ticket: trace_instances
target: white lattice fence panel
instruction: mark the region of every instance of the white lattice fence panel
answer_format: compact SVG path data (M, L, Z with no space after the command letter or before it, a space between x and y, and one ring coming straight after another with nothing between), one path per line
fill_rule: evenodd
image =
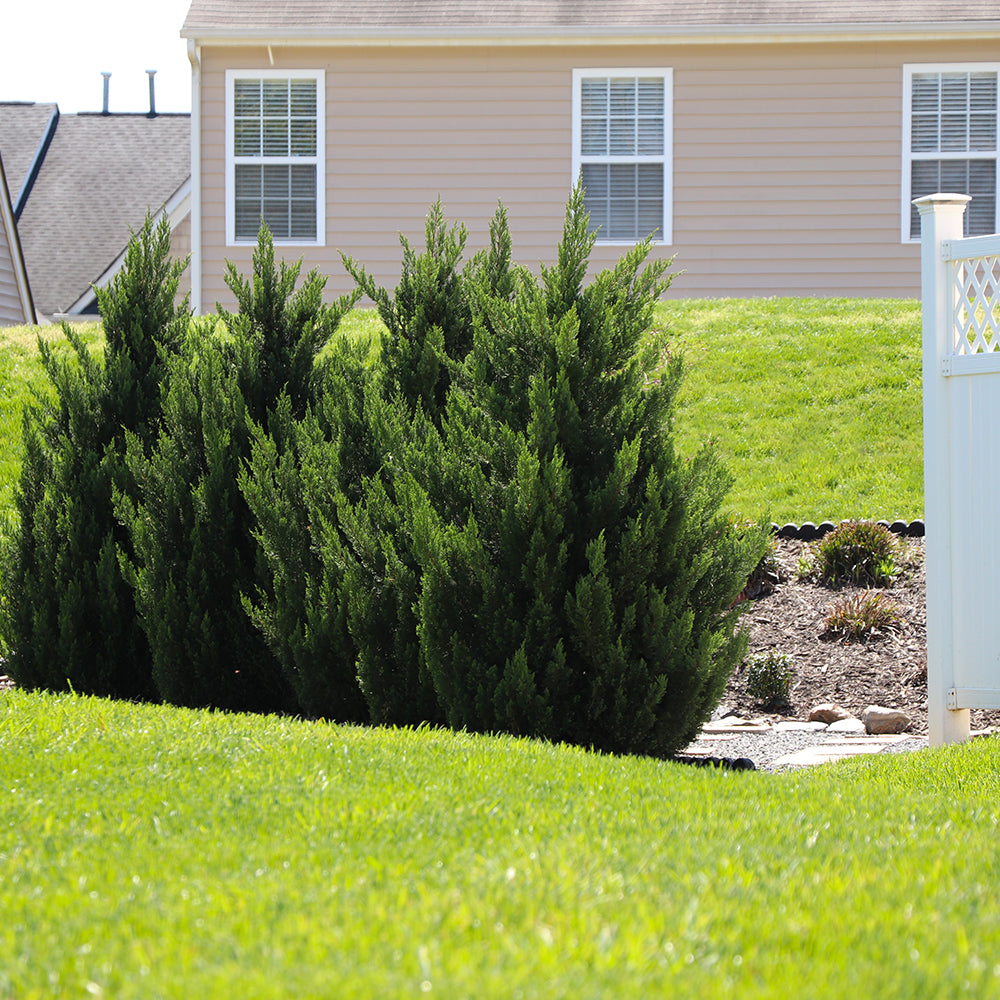
M954 282L954 354L959 355L970 355L1000 351L1000 256L985 256L953 262Z

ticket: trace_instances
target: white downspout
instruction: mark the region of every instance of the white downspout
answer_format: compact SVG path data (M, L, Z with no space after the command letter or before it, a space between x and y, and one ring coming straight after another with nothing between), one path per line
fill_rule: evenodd
M191 257L189 267L191 286L191 306L195 315L201 315L202 307L202 219L201 176L201 49L192 38L187 41L188 56L192 69L191 146L191 196L190 207L191 229Z

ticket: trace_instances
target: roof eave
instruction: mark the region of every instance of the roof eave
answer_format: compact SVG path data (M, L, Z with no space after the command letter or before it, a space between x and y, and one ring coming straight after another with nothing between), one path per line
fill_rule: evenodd
M394 46L531 44L535 45L640 44L712 44L865 41L895 41L925 38L937 40L979 39L1000 37L1000 20L961 23L950 22L840 24L830 25L791 24L781 25L662 26L549 28L523 27L487 31L480 27L450 28L444 33L440 27L395 29L390 32L376 26L341 30L333 33L317 35L314 29L282 29L279 34L269 29L234 29L224 28L182 29L181 36L199 44L232 45L261 44L314 47L331 45Z

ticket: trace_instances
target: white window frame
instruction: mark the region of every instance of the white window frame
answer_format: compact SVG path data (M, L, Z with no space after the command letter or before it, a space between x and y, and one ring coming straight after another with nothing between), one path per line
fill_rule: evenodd
M251 246L256 244L256 234L253 240L236 238L236 215L235 211L236 191L235 177L237 164L265 163L303 165L312 164L316 165L316 237L313 241L296 238L274 238L275 245L292 246L325 246L325 177L326 169L325 146L325 74L324 70L270 69L232 69L226 71L225 158L226 236L227 246ZM316 81L317 115L316 151L314 156L276 157L235 157L235 83L236 79L312 79Z
M904 64L903 71L902 171L901 228L901 241L905 244L920 244L919 235L911 238L912 162L916 159L952 159L961 160L994 158L996 172L994 232L1000 232L1000 98L998 98L997 146L993 152L977 151L960 151L952 153L937 150L932 156L923 157L912 153L912 96L914 76L927 73L996 73L1000 91L1000 62L976 62L972 63L948 63Z
M615 68L573 68L572 76L572 185L580 180L582 167L586 163L661 163L663 167L663 217L659 233L654 236L654 245L671 245L673 241L672 225L673 207L673 130L672 126L673 90L672 69L663 67L648 68L619 67ZM584 156L581 151L582 129L582 80L591 77L661 77L664 83L664 147L662 155ZM597 244L613 246L633 246L639 241L604 238L598 233Z

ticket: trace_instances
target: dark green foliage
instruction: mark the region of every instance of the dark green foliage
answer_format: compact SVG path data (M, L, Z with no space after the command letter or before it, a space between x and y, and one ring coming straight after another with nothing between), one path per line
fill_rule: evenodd
M238 486L238 477L250 456L255 426L286 428L293 415L303 416L314 392L314 361L355 299L346 296L330 307L321 303L324 280L312 271L296 293L299 265L276 267L270 235L263 226L253 262L253 280L245 281L231 267L227 280L241 308L236 315L219 310L227 334L192 336L187 350L170 365L164 390L162 429L149 455L135 438L129 439L128 464L142 490L138 504L123 499L119 509L131 532L136 557L130 570L139 609L153 649L153 674L160 697L175 703L240 710L296 710L295 692L261 634L244 611L242 596L269 588L265 557L254 534L255 521Z
M302 423L293 420L289 399L283 396L269 423L270 435L257 428L251 462L240 478L240 488L256 520L255 536L268 565L267 586L244 598L245 606L279 663L303 713L344 721L366 721L369 714L356 677L356 649L347 627L346 597L343 590L344 554L335 505L340 492L372 467L359 417L365 380L367 344L353 345L341 339L326 364L327 394ZM303 455L308 463L303 474Z
M773 649L748 658L745 667L747 693L766 708L779 708L789 705L792 676L790 656Z
M588 745L607 751L671 755L689 742L709 715L746 646L730 606L764 551L762 532L737 533L718 510L730 481L709 450L686 462L673 452L670 418L681 371L676 362L655 382L639 342L649 325L652 303L664 286L664 263L644 264L650 247L641 244L583 289L590 245L580 192L570 202L558 263L538 280L505 267L506 223L497 216L491 254L479 257L468 275L474 307L475 346L453 381L439 428L418 413L412 422L394 486L420 561L420 648L450 725L479 730L501 730Z
M391 472L414 413L436 414L442 407L455 366L472 344L471 314L458 268L465 241L464 229L447 229L439 205L428 214L423 252L415 252L404 239L400 282L393 295L377 286L362 266L344 260L360 287L376 304L386 327L375 366L369 366L366 349L339 343L322 370L326 386L321 402L303 422L276 428L272 439L258 439L251 468L240 484L258 520L258 535L271 571L271 587L258 590L251 611L309 713L335 718L358 717L352 695L363 690L365 711L375 722L405 724L442 719L431 683L422 669L417 634L418 568L402 523ZM278 436L292 443L295 454L282 456Z
M898 570L898 561L902 558L904 545L886 526L870 521L849 521L841 524L822 539L815 547L815 572L825 585L835 587L848 583L865 587L884 587L889 585Z
M129 497L135 491L124 462L125 433L133 433L138 450L149 446L159 412L159 386L168 356L178 348L189 319L188 304L174 305L183 264L169 258L169 227L165 221L154 227L150 218L129 243L122 269L107 288L96 290L107 341L102 361L93 357L75 332L63 326L73 354L59 355L40 339L39 346L55 398L43 397L23 415L25 455L16 503L20 526L4 552L1 632L10 652L6 668L21 685L127 697L151 697L150 651L135 615L132 593L119 570L118 552L129 540L113 515L112 491Z
M344 263L362 291L374 302L387 329L380 355L388 392L398 395L411 409L419 403L427 413L438 414L443 406L449 384L452 362L465 356L471 346L472 334L470 310L458 269L467 237L464 227L447 228L441 206L438 202L431 209L425 224L425 251L417 254L404 237L400 237L403 253L400 282L393 295L377 285L369 274L351 258L345 257Z

